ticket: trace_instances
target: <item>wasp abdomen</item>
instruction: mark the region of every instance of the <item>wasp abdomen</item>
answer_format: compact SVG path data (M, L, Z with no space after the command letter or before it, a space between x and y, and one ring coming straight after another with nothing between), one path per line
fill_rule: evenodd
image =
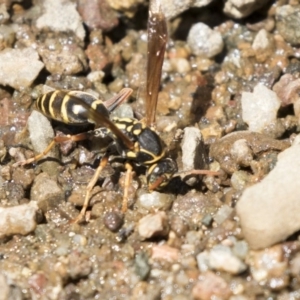
M106 118L109 118L109 113L102 101L97 98L91 94L79 91L72 91L56 90L47 93L37 99L36 104L36 108L41 112L48 117L53 119L67 124L80 125L84 125L92 123L95 123L93 119L90 118L90 111L91 109L96 111Z

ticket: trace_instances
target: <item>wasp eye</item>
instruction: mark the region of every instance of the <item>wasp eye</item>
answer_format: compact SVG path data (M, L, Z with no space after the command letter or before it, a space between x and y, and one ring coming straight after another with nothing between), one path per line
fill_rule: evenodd
M148 169L146 177L147 177L147 181L149 190L159 189L160 188L166 186L171 179L173 175L177 172L177 165L175 161L169 158L165 158L153 165Z

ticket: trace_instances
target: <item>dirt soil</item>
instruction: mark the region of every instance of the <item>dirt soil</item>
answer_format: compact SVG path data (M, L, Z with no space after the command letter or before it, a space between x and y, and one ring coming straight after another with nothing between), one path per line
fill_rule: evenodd
M248 17L236 21L223 13L221 1L214 1L208 6L189 9L167 21L169 33L157 110L156 129L167 148L169 156L176 160L180 173L162 190L150 193L145 186L145 167L133 164L134 174L129 189L129 207L126 213L121 212L124 187L125 161L113 153L92 192L92 198L83 222L75 224L71 222L79 213L84 200L87 185L102 157L112 143L111 139L92 139L76 143L68 142L57 145L50 155L38 162L22 166L15 164L42 151L55 135L75 134L93 129L93 126L72 126L47 119L33 112L36 98L52 89L88 91L105 102L125 87L134 89L130 99L112 112L113 116L142 118L145 114L145 100L148 2L137 1L129 8L117 1L57 1L53 1L53 8L41 1L0 1L0 51L0 67L9 61L9 55L15 58L5 74L0 75L0 219L0 299L161 299L165 300L210 299L244 300L249 299L300 299L300 245L297 232L282 242L275 241L266 248L254 249L246 238L236 211L236 205L246 189L263 180L276 165L278 154L289 147L299 131L298 91L300 70L298 42L291 39L290 25L300 21L279 15L278 9L287 3L296 17L300 10L297 1L277 1L255 11ZM258 83L277 93L279 104L271 121L254 132L246 118L242 100L244 91L251 94ZM206 24L222 37L219 52L211 57L207 54L196 54L187 40L191 26L200 22ZM189 174L190 169L211 169L217 176ZM71 25L59 19L61 14L65 20L72 16ZM256 40L258 33L263 35L265 44ZM51 9L59 11L50 15Z

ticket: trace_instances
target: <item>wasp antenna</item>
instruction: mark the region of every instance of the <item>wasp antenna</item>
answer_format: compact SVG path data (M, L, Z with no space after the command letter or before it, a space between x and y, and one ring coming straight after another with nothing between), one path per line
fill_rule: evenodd
M150 5L148 23L148 36L147 69L146 97L146 125L151 126L154 124L157 104L158 94L160 86L162 68L166 46L167 36L167 29L166 20L161 8L161 4L160 0L154 0L150 2Z
M173 177L181 176L179 177L184 178L187 176L192 175L203 175L214 176L218 176L222 173L215 171L208 170L204 170L192 169L194 170L181 171L174 174Z

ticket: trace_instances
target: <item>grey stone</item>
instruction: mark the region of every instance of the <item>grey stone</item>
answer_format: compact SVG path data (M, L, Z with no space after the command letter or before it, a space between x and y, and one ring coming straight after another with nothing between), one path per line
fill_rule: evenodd
M144 193L138 196L138 199L136 203L137 207L143 208L149 210L154 210L152 209L159 210L168 210L171 206L175 198L174 195L164 193L156 192L158 191L154 191L150 193Z
M49 28L54 31L59 32L64 32L73 31L79 39L83 40L85 36L85 32L80 15L79 14L76 9L76 4L66 0L65 1L57 0L44 0L43 3L43 8L44 10L42 15L37 19L36 24L37 28L41 29L45 28Z
M30 48L18 49L10 49L8 48L0 52L0 66L1 64L0 73L0 84L5 86L8 85L20 91L22 88L29 87L38 75L44 65L39 59L38 53L34 49Z
M231 17L240 19L249 15L253 12L261 7L269 1L267 0L227 0L224 7L224 13Z
M34 183L31 190L31 194L30 196L32 201L37 201L39 208L40 208L45 212L50 209L58 205L64 198L64 194L61 188L60 188L55 180L51 179L47 173L41 173L35 178Z
M2 238L17 234L25 235L35 230L36 226L36 221L35 219L38 208L37 204L33 202L28 203L30 204L17 205L12 207L0 208L0 238Z
M276 8L275 19L276 17L276 27L280 34L284 39L287 42L292 44L293 45L298 45L300 42L300 33L298 29L300 25L300 7L299 5L295 6L289 5L284 5Z
M161 3L162 10L165 15L168 19L173 18L179 15L179 14L192 7L202 7L207 5L213 1L211 0L166 0L162 1L152 1L155 2Z
M264 129L271 123L275 122L277 117L277 113L280 107L281 103L275 92L274 92L263 85L259 84L255 86L253 93L245 92L242 93L241 103L242 105L242 117L245 122L249 125L249 130L255 132L263 133Z
M292 146L278 155L278 161L274 169L260 182L250 187L245 190L237 204L237 213L240 219L243 233L249 245L253 249L257 249L267 247L284 240L290 235L300 229L300 221L299 217L300 211L300 202L299 193L300 179L299 175L300 169L300 163L299 156L300 150L299 135Z
M223 40L221 34L217 31L212 29L205 24L200 22L194 25L193 25L188 34L187 42L192 51L193 54L209 58L213 57L218 54L222 51L224 45Z
M169 230L168 221L168 219L166 213L161 211L154 214L151 214L147 215L141 219L140 220L138 226L138 230L139 234L142 239L146 239L151 238L157 236L166 236Z
M31 143L36 154L40 154L47 148L49 144L54 138L54 132L50 122L44 115L37 111L33 111L29 117L27 123ZM42 169L49 174L52 175L57 173L57 168L58 162L52 161L45 161L42 165ZM42 158L52 157L58 159L58 153L54 147Z

